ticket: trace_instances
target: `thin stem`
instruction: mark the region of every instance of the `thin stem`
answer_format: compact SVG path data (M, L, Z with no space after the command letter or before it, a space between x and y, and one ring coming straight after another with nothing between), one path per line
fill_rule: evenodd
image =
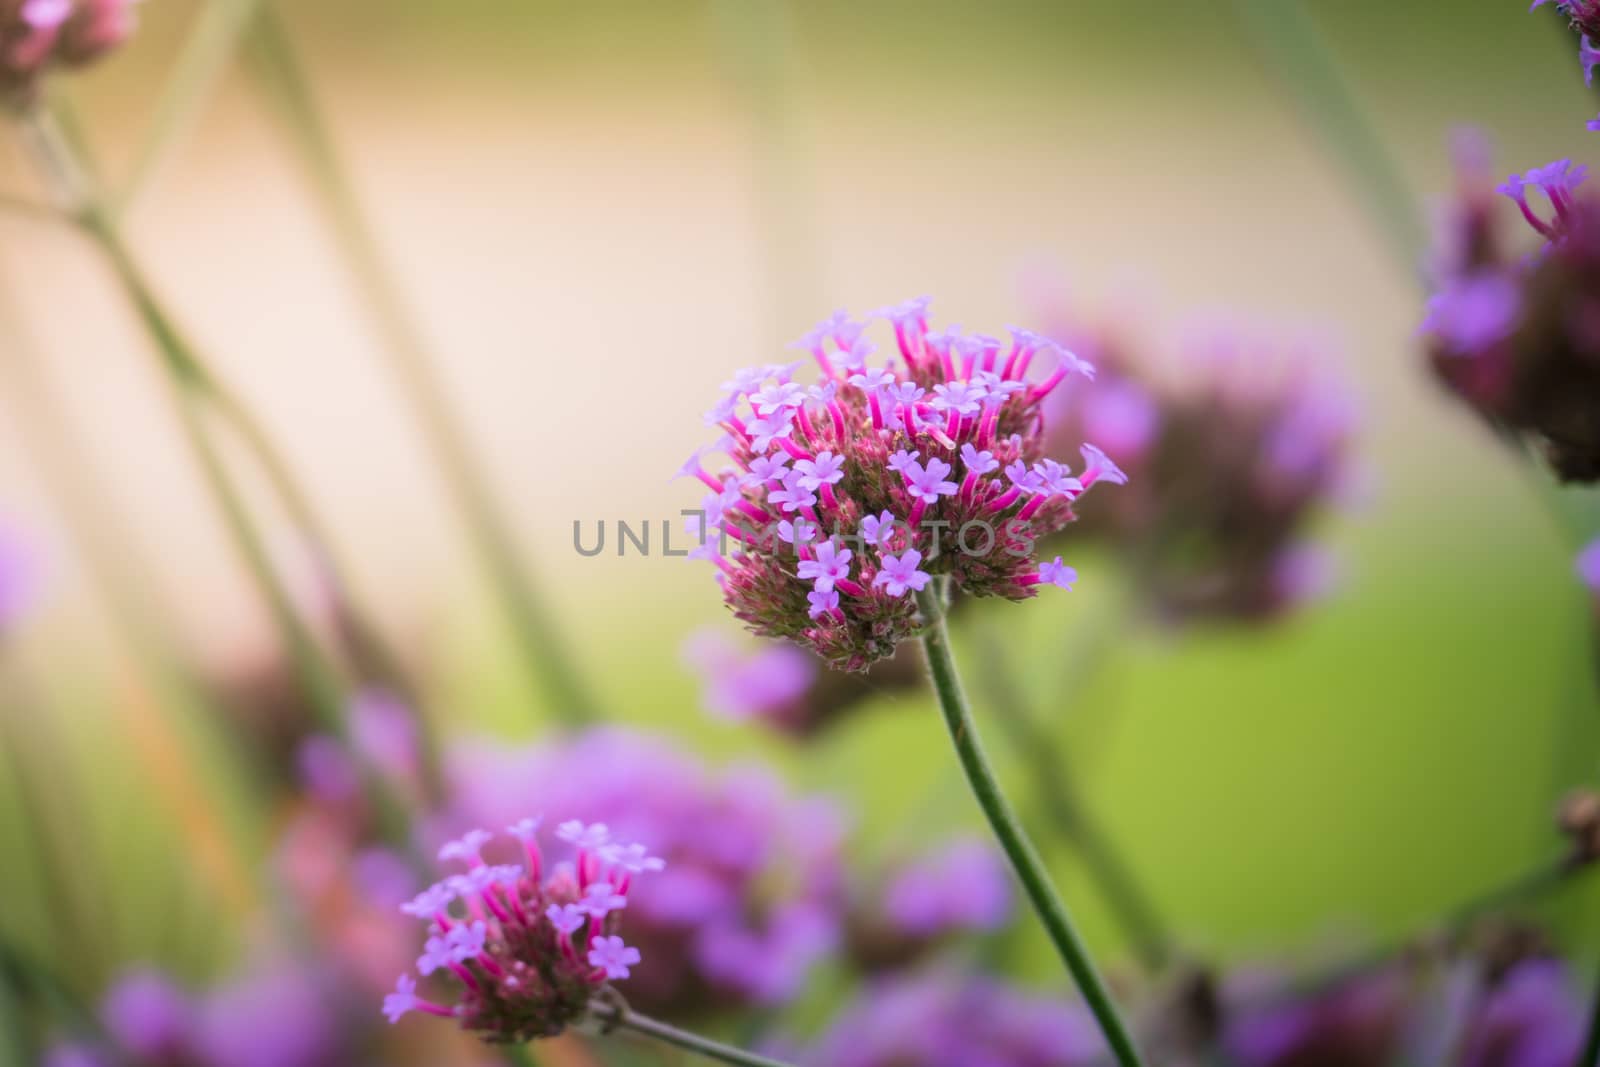
M981 626L980 682L1002 733L1032 775L1035 792L1052 828L1077 853L1142 964L1150 971L1159 972L1171 961L1174 939L1136 874L1077 792L1072 771L1055 738L1042 726L1010 679L1004 648L991 629Z
M153 183L175 146L185 139L237 50L239 39L264 0L210 0L203 7L170 76L128 178L112 206L116 218L124 218Z
M513 626L523 663L531 669L534 685L542 687L552 711L574 727L601 719L599 704L578 672L531 569L520 558L515 538L495 502L458 419L444 402L424 343L386 263L337 150L294 46L277 12L270 4L263 6L252 29L258 75L277 103L384 339L383 350L443 471L445 482L466 522L467 530L489 574L493 591Z
M741 1067L792 1067L785 1062L721 1043L640 1014L620 1004L608 1004L592 1010L596 1020L600 1022L603 1030L620 1029L628 1030L711 1060Z
M284 642L286 654L305 695L324 728L340 738L348 738L343 680L299 615L204 423L204 408L216 399L211 387L215 380L167 313L125 242L71 136L58 127L54 111L37 109L21 119L25 139L63 203L106 258L152 341L184 434L227 529ZM379 775L364 766L364 777L385 833L392 841L404 841L404 826L396 796Z
M1272 65L1339 162L1344 165L1380 234L1403 267L1414 274L1421 268L1428 233L1401 166L1388 149L1373 120L1352 89L1303 5L1297 0L1233 0L1239 19L1255 37L1261 56Z
M922 640L930 677L957 755L975 797L1057 951L1081 991L1121 1067L1142 1067L1142 1060L1089 951L1077 931L1038 854L1003 793L980 740L951 651L940 592L933 584L918 593L917 602L925 621Z

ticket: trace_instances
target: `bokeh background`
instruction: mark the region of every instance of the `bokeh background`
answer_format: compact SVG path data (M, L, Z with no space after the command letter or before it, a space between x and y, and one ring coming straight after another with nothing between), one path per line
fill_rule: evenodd
M580 666L628 721L676 733L717 760L754 753L853 803L866 843L977 825L927 698L889 694L805 749L707 716L680 649L698 626L731 627L707 570L677 559L577 555L572 524L669 519L697 495L669 476L706 434L699 417L732 367L771 360L823 314L931 294L938 320L991 331L1030 319L1029 278L1054 277L1086 314L1119 317L1159 343L1197 317L1227 315L1325 343L1361 398L1362 498L1324 523L1342 578L1330 599L1268 629L1173 632L1147 626L1109 642L1092 680L1061 677L1066 642L1094 629L1117 584L1108 560L1079 551L1079 589L998 614L1021 674L1078 760L1090 800L1191 944L1226 957L1293 952L1402 933L1553 851L1548 812L1564 786L1593 775L1600 742L1588 656L1589 603L1572 574L1573 544L1519 464L1428 380L1415 349L1422 291L1226 5L1039 3L549 3L526 0L291 0L282 4L405 291ZM359 589L422 670L448 735L530 736L551 718L519 668L432 464L378 355L376 333L280 127L248 79L232 72L129 219L131 237L187 329L269 424L354 562ZM87 989L124 959L157 959L194 976L223 969L249 942L236 889L263 863L273 817L250 803L209 731L161 706L104 608L52 500L50 447L29 429L37 400L9 372L0 381L0 513L44 548L47 584L39 613L15 638L10 699L55 722L66 746L49 757L63 799L83 820L40 840L0 795L0 895L9 929L54 954L37 876L42 849L68 853L98 900L88 953L62 957ZM94 254L70 232L0 216L3 346L41 368L69 426L89 446L102 529L196 661L246 692L275 657L273 632L198 485L139 329ZM1421 199L1449 191L1451 128L1483 126L1507 171L1575 152L1574 128L1594 107L1557 25L1501 0L1432 4L1329 0L1307 5ZM110 174L127 169L198 4L162 0L128 50L73 82L72 93ZM1068 859L1059 870L1098 947L1115 957L1115 932ZM27 163L12 143L0 158L9 190L35 192ZM1580 891L1551 913L1575 937L1587 905ZM285 567L297 552L279 520Z

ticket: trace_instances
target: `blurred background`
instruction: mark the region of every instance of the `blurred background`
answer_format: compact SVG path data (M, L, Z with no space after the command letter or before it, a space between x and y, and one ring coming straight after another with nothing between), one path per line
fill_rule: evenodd
M1360 487L1317 530L1339 559L1330 596L1268 627L1119 627L1080 686L1061 676L1066 643L1115 611L1114 564L1091 543L1066 553L1082 574L1076 591L986 614L1013 648L1018 677L1077 759L1083 792L1189 945L1224 958L1301 953L1398 935L1553 853L1548 814L1565 787L1593 776L1600 740L1589 657L1589 602L1571 572L1575 546L1521 466L1428 378L1416 348L1423 293L1227 6L1064 3L548 3L525 0L285 2L279 5L444 383L580 668L625 722L674 733L715 762L755 754L850 805L862 845L979 824L951 775L947 740L928 697L885 689L848 721L805 747L708 715L682 645L707 624L742 642L705 568L676 559L574 552L573 524L672 519L699 494L669 477L708 434L699 417L733 368L775 359L819 317L931 294L936 320L991 332L1036 321L1041 277L1090 319L1118 321L1154 348L1219 315L1318 342L1359 397ZM8 636L9 703L53 724L50 782L75 821L39 835L0 787L0 891L9 930L90 990L126 960L152 960L197 978L224 970L251 946L245 887L262 874L277 813L255 802L214 730L164 706L75 549L51 481L59 459L34 424L55 417L86 447L99 530L233 715L268 716L277 637L197 481L139 327L98 257L74 234L13 214L0 217L3 344L36 371L60 410L47 413L10 372L0 379L0 513L42 556L41 598L27 624ZM231 70L127 220L129 239L186 330L266 423L351 562L355 586L424 683L445 736L533 737L554 712L527 679L407 407L380 359L378 333L272 108L245 74ZM1502 0L1436 5L1330 0L1306 5L1423 202L1451 191L1450 131L1467 122L1489 133L1502 172L1573 154L1592 104L1559 26ZM162 85L201 4L162 0L125 51L73 80L69 92L109 175L135 161ZM45 920L40 850L74 866L96 906L85 952L64 953ZM1058 870L1098 949L1115 959L1120 937L1069 857ZM273 551L314 602L314 584L286 523L255 485ZM1563 936L1580 936L1592 891L1564 895L1550 914ZM40 187L12 139L0 159L7 189L34 196ZM1054 976L1044 944L1021 948L1021 972Z

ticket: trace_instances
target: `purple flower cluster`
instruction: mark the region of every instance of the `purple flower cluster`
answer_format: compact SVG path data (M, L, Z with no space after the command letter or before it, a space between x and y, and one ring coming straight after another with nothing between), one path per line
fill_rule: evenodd
M1600 63L1600 49L1595 46L1593 41L1600 38L1600 0L1533 0L1529 11L1534 11L1550 3L1569 19L1573 29L1581 35L1578 52L1586 84L1593 86L1595 69ZM1593 131L1600 131L1600 117L1588 123L1587 128Z
M1081 349L1092 352L1101 373L1094 390L1062 397L1045 410L1063 441L1082 435L1113 443L1134 479L1127 490L1084 503L1079 521L1059 539L1100 538L1123 554L1137 574L1140 592L1168 619L1268 620L1325 592L1332 580L1330 558L1307 537L1314 520L1351 486L1354 405L1323 359L1275 340L1262 340L1233 325L1192 335L1182 350L1182 367L1158 374L1157 361L1113 330L1085 331L1060 316L1057 327Z
M142 968L126 972L108 990L100 1009L107 1046L73 1043L57 1046L45 1058L50 1067L342 1067L352 1061L353 1047L343 1029L336 1004L338 986L314 971L281 963L264 963L214 988L191 993L160 971Z
M465 1029L492 1043L517 1043L555 1035L584 1017L594 994L609 982L628 978L642 954L616 934L619 913L625 909L634 876L663 870L666 863L641 845L618 842L604 824L569 820L559 825L555 836L575 850L575 860L544 873L544 859L537 841L540 819L524 818L506 830L520 845L525 864L488 864L481 854L494 835L475 829L439 849L440 862L458 862L467 869L423 890L400 910L427 923L429 937L415 967L422 977L451 974L462 988L454 1008L420 997L414 976L403 973L382 1008L392 1023L413 1010L456 1019Z
M1515 255L1506 245L1485 181L1476 167L1464 176L1462 202L1449 216L1443 252L1435 266L1439 280L1422 328L1433 368L1440 380L1496 427L1541 445L1551 466L1564 481L1592 482L1600 478L1600 421L1593 416L1600 401L1600 201L1581 193L1587 168L1565 159L1510 177L1493 190L1512 202L1540 245L1529 255Z
M0 86L23 100L30 98L42 73L52 65L79 66L92 61L121 45L135 31L138 0L0 0Z
M851 957L862 969L874 972L903 967L927 955L949 938L970 933L991 933L1009 921L1013 904L1011 876L1000 853L991 843L975 837L958 837L892 870L871 893L863 893L852 908L849 922Z
M777 777L764 767L740 766L718 773L664 738L610 727L589 731L570 739L511 750L491 745L462 746L452 753L447 766L453 800L447 826L507 820L519 811L541 810L558 819L581 812L607 823L615 833L650 840L669 867L629 894L628 939L643 950L644 960L628 984L628 1000L639 1009L681 1018L750 1004L775 1005L796 995L818 961L840 943L842 923L844 818L835 805L820 797L792 798Z
M746 650L713 629L693 633L685 645L684 658L701 680L703 704L715 716L742 722L755 722L798 740L810 739L843 718L845 712L871 698L921 685L926 673L907 647L893 657L874 663L865 673L829 672L812 652L785 642L759 642Z
M892 323L899 354L876 366L864 324L840 312L803 339L820 369L820 380L808 386L794 380L800 363L751 367L724 384L724 398L706 417L725 434L717 444L693 456L681 470L711 490L689 525L699 544L689 555L715 562L728 605L756 633L809 646L833 668L860 670L890 654L918 625L913 595L943 574L968 595L1025 599L1042 583L1070 588L1074 574L1057 559L1042 566L1033 558L1034 542L1073 520L1072 504L1097 481L1124 482L1123 473L1094 445L1082 445L1083 468L1076 473L1046 456L1041 404L1070 375L1092 376L1094 369L1060 346L1027 330L1014 330L1010 345L991 337L928 329L927 300L916 300L869 316ZM730 464L713 474L701 462L711 453L725 454ZM1029 377L1034 365L1049 366L1038 382Z
M835 1021L803 1061L823 1067L1065 1067L1097 1062L1106 1052L1094 1022L1081 1006L1021 991L991 978L935 970L923 973L896 976L871 982Z
M1342 1067L1380 1067L1394 1062L1406 1045L1417 1003L1414 976L1400 969L1383 971L1339 984L1331 989L1301 997L1283 997L1257 976L1243 975L1236 980L1236 991L1248 1005L1229 1010L1220 1041L1230 1059L1244 1067L1298 1067L1305 1064L1338 1064Z

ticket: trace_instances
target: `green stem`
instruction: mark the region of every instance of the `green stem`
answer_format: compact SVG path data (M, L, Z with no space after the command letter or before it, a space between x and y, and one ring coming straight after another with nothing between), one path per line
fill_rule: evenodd
M614 1004L596 1008L592 1012L604 1031L614 1029L628 1030L711 1060L741 1067L792 1067L785 1062L727 1045L640 1014L621 1005Z
M237 51L239 39L264 0L208 0L201 11L168 80L128 178L112 206L116 218L124 218L154 182L174 147L185 139Z
M1031 774L1037 799L1060 838L1075 850L1142 964L1151 972L1159 972L1171 961L1174 939L1141 882L1110 837L1078 795L1071 770L1056 741L1031 712L1010 678L1004 649L991 630L980 627L983 641L980 679L1003 735Z
M298 613L204 423L204 408L216 402L215 380L169 316L125 242L93 178L68 135L57 125L55 111L37 110L22 117L22 130L44 173L79 224L104 255L151 338L182 429L232 539L283 640L289 661L308 701L324 728L347 740L346 702L343 681ZM398 800L377 774L367 769L364 775L386 836L395 841L404 841L404 825Z
M983 747L951 651L942 600L936 583L931 583L917 595L918 606L925 620L922 641L930 677L957 755L975 797L1057 951L1081 991L1121 1067L1143 1067L1141 1059L1105 983L1031 841L1003 793Z
M1352 89L1303 5L1297 0L1234 0L1235 10L1248 31L1254 36L1261 54L1326 141L1331 153L1344 165L1380 234L1403 267L1413 274L1421 268L1428 232L1401 166L1387 148L1372 119Z
M425 346L389 270L341 160L293 43L273 5L264 4L252 29L259 75L279 106L330 221L380 329L391 368L439 462L447 486L465 520L469 534L489 574L493 590L513 626L523 663L531 669L535 686L541 686L552 711L574 727L601 719L599 703L572 665L577 661L566 647L532 570L523 563L510 528L496 505L459 421L443 400Z

